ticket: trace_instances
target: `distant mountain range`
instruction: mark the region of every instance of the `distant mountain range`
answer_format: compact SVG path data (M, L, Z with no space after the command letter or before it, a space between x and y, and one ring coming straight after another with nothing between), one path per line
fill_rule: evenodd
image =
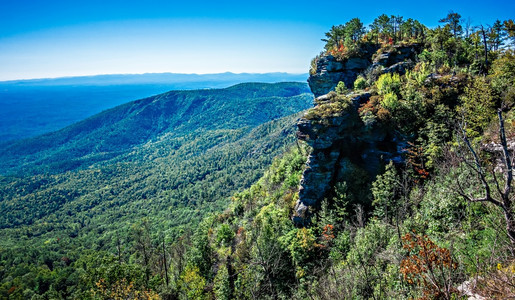
M307 73L299 74L293 74L281 72L267 73L235 73L228 72L224 73L204 74L159 73L131 74L114 74L87 76L35 79L4 81L0 81L0 89L4 86L31 86L88 85L100 86L111 85L167 84L168 85L181 86L185 89L214 88L245 82L262 82L266 83L290 81L306 81L309 75Z
M6 81L0 82L0 142L21 139L57 130L105 110L130 101L143 98L173 90L184 90L222 88L244 82L261 82L265 83L282 82L306 82L307 74L270 73L256 74L245 73L239 74L230 73L212 74L190 74L154 73L149 74L107 75L90 76Z
M158 140L164 136L168 138L186 136L194 133L199 136L206 131L249 129L270 121L294 114L310 106L312 96L306 83L279 83L275 84L245 83L222 89L211 89L184 91L173 91L124 104L100 113L55 132L19 141L10 141L0 144L0 174L30 170L31 173L68 171L82 166L88 166L95 162L108 160L126 153L134 147Z

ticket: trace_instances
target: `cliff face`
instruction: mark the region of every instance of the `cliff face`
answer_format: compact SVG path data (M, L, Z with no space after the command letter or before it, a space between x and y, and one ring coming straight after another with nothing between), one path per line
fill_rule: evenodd
M363 92L358 94L352 93L345 96L338 96L334 93L328 93L335 88L339 81L345 82L346 86L350 88L359 74L367 69L378 74L389 72L404 73L412 64L410 60L417 54L417 47L409 47L395 47L389 50L378 54L372 60L372 55L356 58L350 58L344 62L339 62L332 56L326 56L319 59L317 63L317 72L309 77L308 82L312 91L316 97L316 106L298 121L297 137L310 145L313 149L307 160L300 185L299 199L296 203L293 220L299 227L309 223L310 217L320 206L323 199L331 196L335 183L352 181L357 169L366 175L371 182L388 161L402 162L401 154L406 145L404 138L397 133L380 124L366 126L359 116L358 109L371 98L371 93ZM345 97L345 105L341 104L341 97Z
M354 82L359 74L369 70L377 70L379 73L390 72L404 73L407 68L411 65L411 60L413 60L418 52L420 47L415 44L410 46L396 46L376 54L377 48L371 47L360 50L360 57L353 57L349 58L344 61L338 61L334 56L330 55L324 56L317 60L317 68L316 73L311 75L308 80L311 89L316 98L328 93L334 89L341 80L348 88L352 88Z
M371 65L371 61L366 58L351 58L344 62L337 61L335 57L331 55L328 55L320 58L317 62L317 72L308 78L308 82L313 93L317 97L324 95L333 90L340 81L344 82L347 87L351 87L359 74L364 71Z

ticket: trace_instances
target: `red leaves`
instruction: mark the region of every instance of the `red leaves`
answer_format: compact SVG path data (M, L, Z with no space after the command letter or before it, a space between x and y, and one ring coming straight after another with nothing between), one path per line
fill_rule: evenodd
M335 236L333 232L334 226L330 224L326 224L328 225L324 226L324 229L322 233L322 238L323 240L328 242L335 238Z
M425 155L424 150L422 146L417 146L413 143L409 142L408 143L410 147L406 149L407 165L411 165L416 174L418 179L423 180L428 178L430 173L427 170L425 166ZM417 183L419 180L415 180Z
M401 261L400 271L404 279L408 284L422 286L425 297L434 298L451 295L452 289L450 283L450 273L458 268L458 264L452 258L451 253L448 249L439 247L425 235L423 236L409 233L402 237L403 248L407 250L409 255Z

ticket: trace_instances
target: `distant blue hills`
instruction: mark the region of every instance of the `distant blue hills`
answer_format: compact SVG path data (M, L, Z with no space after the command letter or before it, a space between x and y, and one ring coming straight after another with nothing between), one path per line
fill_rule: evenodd
M188 74L168 73L122 74L38 79L0 81L0 138L0 142L16 140L31 137L58 130L102 111L130 101L136 100L174 90L188 90L222 88L245 82L260 82L264 83L287 82L305 82L309 74L269 73L232 73L228 72L216 74Z
M226 86L244 82L259 82L268 83L289 81L298 82L305 82L308 77L308 73L298 74L293 74L281 72L265 73L238 73L224 72L226 73L204 74L161 73L129 74L114 74L87 76L52 78L33 79L4 81L0 81L0 87L9 86L31 86L92 85L96 86L115 85L164 84L182 87L186 89L213 88L228 87Z

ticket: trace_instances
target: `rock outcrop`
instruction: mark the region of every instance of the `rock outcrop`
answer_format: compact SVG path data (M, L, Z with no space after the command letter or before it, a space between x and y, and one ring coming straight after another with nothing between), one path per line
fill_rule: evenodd
M377 54L374 59L372 55L356 58L350 58L343 62L338 61L331 55L321 57L317 63L317 72L308 79L310 87L316 98L317 105L296 123L298 127L297 137L310 145L313 149L306 163L306 167L301 180L299 194L299 199L296 204L293 219L294 223L299 226L309 223L310 217L320 206L323 199L331 196L334 187L337 182L352 180L353 169L360 169L368 174L370 181L374 179L388 161L402 162L402 152L407 146L402 136L380 124L366 126L359 116L358 109L371 98L370 93L350 94L345 96L348 100L346 106L338 103L341 97L329 92L333 90L340 81L344 81L347 87L351 87L358 74L367 70L379 74L389 72L403 73L412 66L412 61L418 52L418 46L397 46ZM339 110L333 107L345 107Z
M350 58L343 62L338 61L334 56L330 55L320 58L317 62L317 72L309 77L308 82L315 97L318 97L328 93L333 90L340 81L344 82L347 87L351 87L359 74L366 70L371 64L371 60L366 58Z
M419 45L412 45L408 46L395 46L376 54L377 48L370 46L365 49L361 49L359 57L351 57L343 61L340 61L332 55L323 56L317 60L317 64L316 73L311 75L308 80L311 89L316 98L328 93L334 89L340 81L345 83L348 88L352 88L355 80L359 74L369 70L375 70L380 73L391 72L404 73L411 65L411 61L413 61L420 50Z
M301 226L309 222L311 214L320 206L322 200L329 196L336 182L348 181L352 175L351 168L359 168L369 174L370 179L374 178L382 168L385 162L392 160L398 162L402 160L401 153L405 145L398 136L379 126L375 127L368 127L363 124L358 113L358 108L369 100L371 94L365 93L349 95L350 105L345 111L326 117L307 115L299 120L297 124L298 128L297 137L310 145L313 149L306 163L307 167L303 173L300 185L299 196L295 209L293 220L297 225ZM325 95L316 99L317 105L314 110L324 110L323 106L335 100Z

